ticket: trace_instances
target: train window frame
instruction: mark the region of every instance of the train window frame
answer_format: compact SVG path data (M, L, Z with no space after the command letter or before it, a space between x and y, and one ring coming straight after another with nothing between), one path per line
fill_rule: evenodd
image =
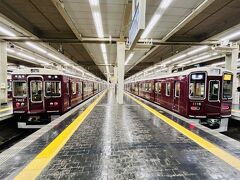
M76 95L77 91L77 85L75 84L78 84L74 81L72 81L71 85L72 95ZM73 85L74 83L74 87L73 89Z
M220 85L220 81L218 80L209 80L208 89L208 101L211 102L219 102L220 100L220 87L221 89ZM215 100L210 99L210 94L211 82L218 82L218 98L219 99Z
M176 97L180 97L180 96L181 92L180 94L181 89L181 85L180 81L176 81L174 84L174 96ZM177 95L176 91L177 93L176 88L177 90L176 85L177 84L179 84L179 88L178 93L179 91L178 95Z
M54 98L61 97L62 93L62 89L61 85L62 85L61 81L44 81L44 97L48 97L46 98L50 97ZM59 94L61 95L57 96L48 96L46 93L46 88L47 90L46 85L46 83L50 83L48 82L53 83L57 83L58 82L60 86L60 93Z
M223 100L229 100L233 99L233 78L234 78L232 73L228 72L224 72L222 78L222 94L221 95ZM224 97L224 83L225 79L224 81L224 75L226 75L227 74L232 76L231 82L232 82L231 97L227 98L229 97Z
M15 96L15 92L14 94L15 88L13 84L12 89L13 94L12 92L14 98L26 98L28 93L27 94L28 89L28 85L26 80L13 80L12 83L14 84L16 82L21 82L26 83L26 94L23 96Z
M83 89L82 84L84 83L80 82L77 82L78 92L78 94L82 94L82 90L83 92L82 87ZM80 88L79 89L79 87L80 87Z
M166 82L165 85L166 89L165 87L165 95L167 96L171 96L171 83L170 82ZM169 95L168 92L168 84L169 86Z
M206 71L195 71L197 72L193 72L189 74L189 78L188 87L189 91L188 92L188 96L190 100L205 100L206 98L207 91L206 93L207 89L207 77L208 75ZM192 97L190 91L191 77L192 74L196 74L197 73L204 73L205 74L204 87L204 96L199 98Z
M42 87L42 91L44 91L43 82L44 81L38 80L30 80L29 85L30 83L30 99L31 103L42 103L44 99L43 94L42 92L41 97L41 101L33 101L32 96L32 82L40 82Z

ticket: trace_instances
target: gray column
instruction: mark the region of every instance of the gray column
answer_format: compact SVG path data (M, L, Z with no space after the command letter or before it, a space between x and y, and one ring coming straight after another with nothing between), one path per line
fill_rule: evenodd
M234 49L231 54L227 55L226 54L225 61L225 65L226 69L232 71L233 73L233 90L232 94L233 98L233 104L239 104L239 93L237 91L238 82L237 73L237 63L239 52L239 47L235 49Z
M0 42L0 100L1 104L6 104L7 102L7 53L6 49L7 47L7 43L5 42Z
M117 101L119 104L123 104L123 100L124 84L124 69L125 53L125 42L117 42L117 72L118 87L117 88Z
M114 80L113 84L114 82L114 88L116 94L117 86L117 80L118 82L117 77L117 66L114 66Z

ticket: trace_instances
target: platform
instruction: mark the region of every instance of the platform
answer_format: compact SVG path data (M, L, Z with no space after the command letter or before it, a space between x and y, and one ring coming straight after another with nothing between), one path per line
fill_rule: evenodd
M240 146L238 142L226 137L222 135L218 137L219 133L202 129L198 129L196 125L188 126L176 118L170 118L166 113L154 108L151 104L147 104L135 97L125 94L124 99L124 105L118 105L115 98L114 91L109 90L106 94L99 96L94 100L89 101L84 107L78 107L62 117L58 120L54 121L29 137L8 150L0 154L0 179L8 178L25 179L37 178L38 179L152 179L231 179L238 179L240 176ZM34 138L34 142L26 146L28 140L33 141ZM24 143L26 147L21 149ZM182 126L175 122L179 122Z
M232 106L232 113L231 118L232 118L236 120L240 120L240 105L235 104L233 105Z
M12 108L12 101L10 101L5 105L1 105L0 108L0 121L3 120L4 120L12 116L13 113Z

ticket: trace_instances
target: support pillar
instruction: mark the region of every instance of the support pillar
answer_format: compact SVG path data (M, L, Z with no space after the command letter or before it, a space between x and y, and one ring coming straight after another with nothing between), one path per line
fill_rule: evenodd
M117 90L117 81L118 83L117 76L117 66L114 66L114 90L116 94Z
M117 78L118 82L117 91L117 100L118 104L123 104L123 100L124 84L124 69L125 53L125 42L117 42L117 65L118 63L117 70Z
M237 87L239 83L238 80L239 82L237 75L237 62L239 54L239 45L238 48L234 49L231 54L227 55L226 54L225 61L226 66L225 64L226 69L232 71L233 73L233 89L232 94L233 100L233 104L239 104L239 92L237 92Z
M107 74L107 86L109 89L110 83L109 84L110 77L110 76L111 75Z
M0 42L0 103L2 104L6 104L7 102L7 53L6 49L7 47L7 43L5 42Z

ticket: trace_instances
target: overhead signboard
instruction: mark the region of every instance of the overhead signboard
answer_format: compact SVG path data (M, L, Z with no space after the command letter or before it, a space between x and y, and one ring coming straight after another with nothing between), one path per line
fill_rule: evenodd
M133 13L132 22L129 31L128 45L130 50L134 49L134 48L136 44L140 38L145 28L145 24L146 6L146 0L135 0L132 5L133 7Z

